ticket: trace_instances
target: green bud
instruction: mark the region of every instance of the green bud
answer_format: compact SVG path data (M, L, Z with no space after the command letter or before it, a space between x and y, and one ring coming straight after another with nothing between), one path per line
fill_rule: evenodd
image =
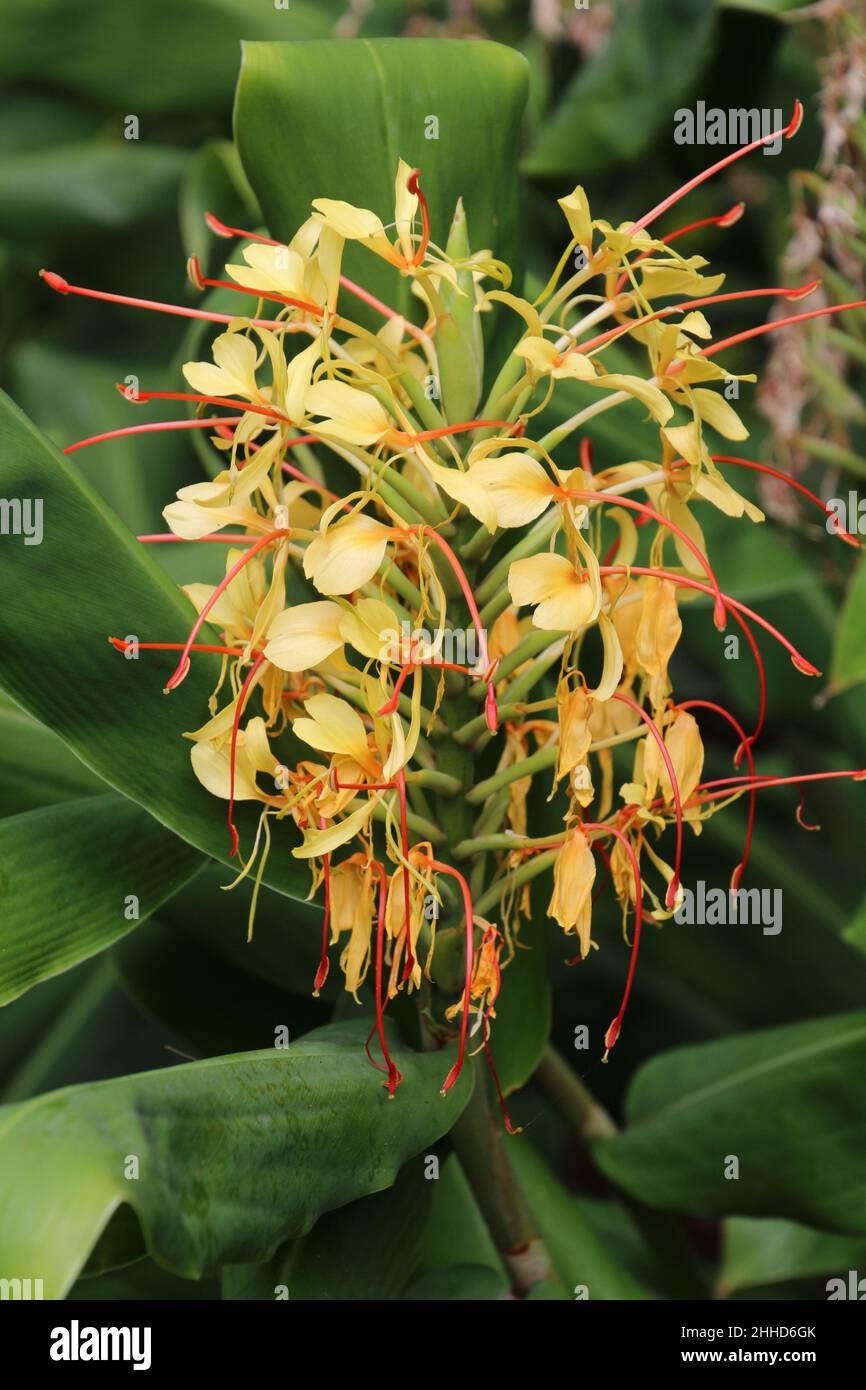
M444 281L440 281L440 295L443 314L436 335L440 378L440 389L445 416L452 423L473 418L481 397L484 366L484 351L481 319L475 310L476 297L472 271L462 270L457 273L457 288ZM461 198L457 204L446 248L448 256L464 260L470 253L467 219Z

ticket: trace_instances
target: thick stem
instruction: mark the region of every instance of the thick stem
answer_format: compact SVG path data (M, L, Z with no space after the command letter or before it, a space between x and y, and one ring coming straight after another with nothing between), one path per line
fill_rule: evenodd
M486 1078L482 1070L482 1057L474 1058L475 1086L472 1098L451 1131L450 1137L467 1180L499 1254L507 1269L515 1292L523 1297L541 1282L557 1281L547 1248L537 1232L533 1217L513 1169L507 1150L507 1142L499 1117L494 1114L488 1100Z

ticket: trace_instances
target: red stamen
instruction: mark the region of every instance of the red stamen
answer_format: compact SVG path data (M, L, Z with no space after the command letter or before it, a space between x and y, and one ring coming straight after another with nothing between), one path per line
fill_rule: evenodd
M417 196L419 200L422 220L422 237L421 242L409 265L417 266L422 263L430 241L430 228L429 211L427 201L419 185L420 169L416 168L410 174L407 180L407 185L409 192Z
M410 910L410 880L408 866L404 861L402 866L402 877L404 908L404 926L406 937L406 959L403 976L404 981L408 980L416 966L411 935ZM400 768L396 778L399 798L401 841L401 850L404 860L408 860L409 851L407 817L406 782L404 770Z
M237 316L195 309L163 302L99 291L71 284L62 277L51 271L41 270L38 275L53 289L62 294L70 294L138 308L142 308L188 318L222 324L230 324ZM282 326L279 321L252 320L253 326L276 329Z
M665 900L666 907L672 908L675 903L677 891L680 881L683 827L682 806L678 781L671 757L662 735L651 716L630 696L617 691L612 698L626 704L639 715L654 738L664 762L671 785L676 815L676 844L674 873L668 888Z
M738 766L742 751L746 752L750 776L754 777L754 758L751 744L742 727L732 714L722 706L711 701L695 699L678 704L677 709L686 710L693 708L705 708L723 716L741 739L735 755L735 766ZM747 826L742 859L733 872L730 886L734 892L738 889L749 858L754 826L756 807L756 790L753 786L750 792L749 810L747 820Z
M819 676L821 671L801 655L793 645L767 620L744 604L727 594L722 595L727 608L746 614L777 639L788 651L795 666L801 673L811 676ZM628 566L606 566L602 565L599 573L639 574L668 580L682 587L692 588L711 596L713 592L712 588L698 581L658 568L632 565Z
M664 244L669 244L689 233L710 226L717 226L726 229L732 226L741 219L746 206L744 202L738 202L724 214L703 218L678 228L659 239ZM614 291L614 297L621 292L628 279L628 272L623 272L616 284ZM634 266L654 254L652 251L644 251L635 259Z
M482 665L484 666L487 689L485 705L485 716L488 729L492 734L498 731L498 712L496 702L495 689L492 679L492 664L490 660L485 629L482 625L478 608L466 575L454 551L435 529L427 525L421 524L407 528L411 533L427 535L436 543L445 555L457 579L465 598L478 639Z
M760 472L779 480L798 491L823 511L826 516L834 518L834 534L851 546L860 548L861 541L843 528L835 515L819 497L790 475L771 466L736 456L712 455L713 461L717 463L727 463ZM677 460L672 466L673 468L690 467L685 460Z
M256 540L255 536L232 534L215 534L198 537L194 540L171 533L140 534L135 538L142 543L184 543L188 544L209 543L218 543L232 545L255 544Z
M126 399L136 404L149 402L155 399L173 400L208 403L212 405L223 406L236 410L239 404L238 400L226 397L210 396L198 393L184 392L140 391L131 396L127 387L121 383L116 383L117 389ZM267 418L290 424L294 423L287 416L272 408L244 401L243 406L245 412L259 414Z
M803 107L800 101L796 99L791 120L786 127L761 137L734 151L705 170L683 185L647 213L628 229L632 233L647 227L659 216L694 189L718 172L758 148L775 140L781 135L791 139L797 132L803 119Z
M716 578L707 558L691 538L675 523L658 512L649 505L624 496L617 496L612 499L617 506L640 512L644 517L666 528L676 535L695 557L709 578L715 596L714 613L714 622L717 630L724 630L726 623L726 614L724 600ZM598 494L594 492L569 489L556 489L564 495L584 499L598 499Z
M516 435L519 427L510 421L496 420L476 419L469 421L451 424L435 429L413 434L409 434L395 430L391 432L396 442L403 444L414 444L482 428L503 428Z
M331 907L330 854L324 854L323 859L324 892L325 896L322 941L322 952L319 966L314 981L313 997L319 997L320 992L325 983L329 970L328 941ZM326 818L320 816L320 829L325 829L327 824Z
M866 307L866 300L827 306L785 318L779 319L757 326L700 350L699 356L710 357L731 346L766 333L775 331L780 328L824 316Z
M522 1133L523 1127L514 1125L510 1117L501 1085L489 1045L489 1010L483 1015L482 1028L482 1033L487 1063L493 1080L497 1096L507 1133L512 1136Z
M629 968L619 1010L604 1036L605 1050L603 1060L606 1061L611 1050L619 1037L633 982L639 950L641 930L643 919L643 892L639 864L633 848L627 836L620 830L598 823L585 823L583 827L584 831L602 831L612 834L623 844L631 863L635 888L635 920Z
M821 281L816 279L802 286L792 288L780 287L762 288L701 297L667 306L657 311L631 320L627 319L616 327L605 331L595 337L577 344L562 354L563 358L573 352L585 352L641 326L673 314L706 307L713 304L762 297L777 297L793 300L804 298L815 291Z
M376 1025L374 1031L378 1032L380 1045L388 1073L388 1091L389 1099L393 1099L397 1087L403 1080L402 1075L393 1062L388 1051L384 1028L384 1010L382 986L386 904L387 900L387 876L383 865L374 860L373 865L379 877L379 897L377 927L375 976L376 1010ZM369 1037L367 1051L369 1057Z
M213 417L156 422L119 428L78 441L64 448L63 453L70 454L87 446L125 436L154 432L200 428L219 425L240 423L242 416L234 417Z
M226 238L237 237L277 247L285 244L264 236L245 230L227 226L210 213L205 213L205 220L208 226L216 235ZM384 317L391 319L402 317L395 310L346 276L341 274L339 278L341 285L351 293L377 311ZM422 331L410 322L405 321L405 331L418 340L422 340L425 336Z
M189 654L196 636L214 605L230 583L253 556L276 539L289 536L291 532L287 529L276 529L267 533L252 544L247 552L233 565L224 578L215 588L204 604L182 650L181 658L175 671L170 678L165 688L165 693L171 693L185 678L190 667Z
M458 1058L448 1074L442 1088L442 1095L446 1094L456 1082L462 1069L464 1060L470 1005L474 958L474 912L471 894L467 881L459 871L435 859L431 859L429 863L431 868L438 872L444 873L456 879L460 886L463 898L466 927L466 946L465 981Z
M188 262L188 270L191 281L198 288L222 288L259 299L264 299L300 309L320 318L324 312L323 308L313 303L271 290L251 289L238 283L205 277L201 272L200 264L197 256L191 256Z
M118 650L124 652L131 648L135 648L139 650L151 650L178 651L184 649L185 644L177 643L143 642L132 642L114 637L108 637L109 642ZM240 656L244 654L243 649L219 645L203 644L194 644L189 650L199 652L207 652L231 656Z
M263 651L255 659L242 685L237 702L232 727L230 750L230 791L227 816L231 842L230 859L238 853L239 839L233 818L235 791L235 776L237 743L240 721L250 689L265 659Z

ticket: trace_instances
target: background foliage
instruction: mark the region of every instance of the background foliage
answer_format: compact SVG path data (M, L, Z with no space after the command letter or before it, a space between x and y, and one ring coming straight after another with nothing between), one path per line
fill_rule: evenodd
M226 894L222 812L196 792L175 721L212 683L205 660L172 703L101 641L144 610L167 639L183 636L183 552L141 557L128 533L156 529L164 502L203 467L194 442L182 436L136 437L62 460L13 405L0 416L0 492L46 498L46 542L26 555L2 538L0 752L0 1274L46 1273L52 1296L269 1298L285 1283L295 1298L484 1298L502 1296L509 1278L448 1135L472 1087L441 1101L435 1060L404 1053L411 1080L388 1107L358 1048L363 1027L336 991L310 999L319 910L302 902L306 877L280 865L263 892L253 944L244 944L244 904ZM513 188L503 237L516 238L518 170L529 283L557 259L562 235L554 199L584 182L596 216L633 217L703 165L713 152L673 143L673 109L682 104L783 108L802 96L809 112L802 134L776 158L757 157L691 198L689 216L708 216L746 198L744 221L695 240L737 288L784 283L794 170L815 168L822 148L816 105L834 35L823 23L786 23L786 0L592 0L587 12L549 3L296 0L284 11L268 0L154 0L147 6L0 0L0 368L7 393L56 445L130 422L113 384L131 374L164 388L200 333L177 321L51 295L36 275L46 265L74 283L185 303L184 255L215 268L224 245L207 235L202 213L290 234L313 191L378 205L395 150L381 160L376 126L351 128L349 47L339 82L301 52L249 47L237 105L240 159L231 137L240 40L490 36L520 51L529 64L529 111L522 132L492 129L474 83L433 58L417 110L449 110L452 162L442 193L457 179L488 240ZM830 1275L866 1266L862 1077L866 1024L866 901L862 897L863 789L839 781L809 794L806 819L822 825L820 836L799 828L788 793L763 799L749 882L784 889L784 929L774 938L739 927L666 927L646 941L627 1030L609 1065L572 1045L578 1024L600 1038L626 962L612 912L599 926L604 948L579 971L543 929L509 974L498 1018L498 1059L526 1132L507 1151L563 1290L587 1284L591 1297L648 1299L683 1291L812 1298ZM707 531L722 587L763 609L831 677L813 684L768 650L769 706L760 768L777 773L866 765L864 564L797 511L735 536L723 517ZM832 458L809 453L807 481L825 496L845 496L866 470L857 370L866 358L866 317L851 315L845 395L827 397ZM690 697L721 700L746 721L757 694L747 661L728 661L706 611L690 607L675 677ZM720 882L737 857L743 809L715 819L689 848L689 878ZM619 412L598 421L593 440L603 461L631 458L639 416ZM129 1150L146 1152L153 1176L131 1210L116 1165ZM752 457L778 462L771 427L753 398L743 401ZM731 753L722 730L707 759L723 775ZM767 349L741 348L737 368L762 370ZM741 1180L719 1182L724 1155L741 1155ZM426 1153L441 1157L440 1181L424 1180ZM275 1026L302 1040L274 1053ZM140 1141L129 1128L144 1108L151 1123ZM140 897L138 921L123 916L126 894ZM582 1104L576 1074L605 1109ZM734 305L718 329L748 324ZM544 1057L549 1035L568 1063ZM21 1144L35 1157L21 1177ZM863 265L866 228L853 247Z

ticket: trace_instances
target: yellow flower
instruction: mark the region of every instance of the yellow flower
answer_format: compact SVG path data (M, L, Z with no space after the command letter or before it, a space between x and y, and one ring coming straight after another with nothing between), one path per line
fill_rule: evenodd
M392 529L363 513L357 512L343 520L328 524L334 509L330 509L323 515L320 533L306 548L303 565L305 574L320 592L327 595L344 595L358 590L374 576L381 565Z
M654 707L658 707L666 697L669 688L668 664L681 635L682 626L678 611L675 586L668 580L650 578L644 587L640 618L635 635L635 656L640 667L650 678L650 698Z
M594 857L583 831L575 830L567 839L557 855L554 867L554 887L547 914L558 922L567 935L576 934L579 940L581 957L585 958L589 952L591 940L592 891L596 872Z
M587 570L579 571L566 557L550 553L515 561L509 569L508 586L512 599L517 606L527 604L534 605L533 624L543 630L576 632L595 621L600 609L600 597Z
M306 743L322 752L348 755L369 773L376 775L378 771L377 762L369 747L367 732L360 716L347 701L323 692L312 697L303 704L308 717L295 719L292 726L293 732Z
M392 244L379 217L370 210L359 208L345 201L322 198L314 199L312 204L316 217L325 228L329 228L343 239L357 241L390 263L404 269L412 263L416 255L412 232L419 201L417 194L408 189L412 168L400 158L395 181L395 223L398 239L397 244Z

